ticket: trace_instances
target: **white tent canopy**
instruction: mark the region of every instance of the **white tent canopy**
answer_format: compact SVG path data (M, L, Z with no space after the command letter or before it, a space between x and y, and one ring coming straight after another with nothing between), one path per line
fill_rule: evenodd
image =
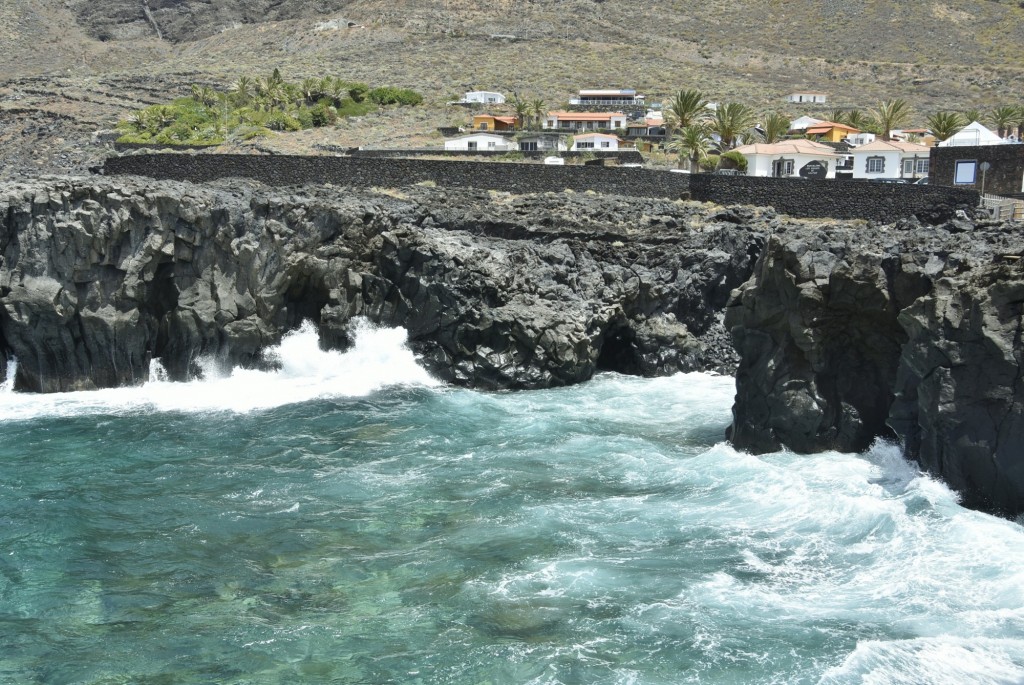
M937 144L942 147L957 146L971 146L1004 144L1006 141L1000 138L997 134L978 122L974 121L946 140Z

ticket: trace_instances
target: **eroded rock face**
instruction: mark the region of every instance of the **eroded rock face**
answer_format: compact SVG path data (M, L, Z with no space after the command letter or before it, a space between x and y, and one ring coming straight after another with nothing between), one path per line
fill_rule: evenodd
M747 210L742 221L724 220L701 204L567 194L517 197L500 193L415 188L388 193L329 188L278 191L243 181L203 185L123 179L58 179L0 186L0 347L18 358L18 389L49 392L135 384L147 378L150 359L159 358L173 379L195 375L199 357L212 356L231 364L262 365L262 351L305 320L317 322L325 345L347 346L354 316L408 330L411 344L434 374L450 382L481 388L540 388L580 382L601 368L648 375L707 369L732 370L735 359L719 319L730 290L745 281L776 216Z
M1024 510L1024 427L1022 423L1021 336L1024 275L1015 256L1024 254L1024 241L1017 226L988 224L970 225L959 219L954 224L928 228L914 224L854 230L840 225L825 231L784 228L771 238L751 280L735 292L725 317L740 356L731 440L737 447L760 453L786 447L798 452L862 451L876 438L894 438L904 445L905 453L962 493L966 505L1016 515Z

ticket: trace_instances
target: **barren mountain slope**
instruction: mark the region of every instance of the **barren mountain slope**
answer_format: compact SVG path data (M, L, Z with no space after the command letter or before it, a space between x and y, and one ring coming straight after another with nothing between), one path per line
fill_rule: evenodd
M561 106L581 86L637 87L654 103L683 87L700 87L712 100L744 102L762 111L778 110L795 116L812 111L784 103L785 94L794 90L826 91L831 106L869 108L883 98L905 97L916 109L918 124L932 111L1020 103L1024 66L1024 10L1016 4L984 1L904 2L869 0L774 0L632 3L621 0L506 1L487 5L461 0L304 0L229 0L215 3L186 0L4 0L0 14L5 49L0 52L0 155L7 176L27 170L78 169L104 152L87 144L93 131L110 126L135 108L184 94L193 82L224 88L241 74L263 74L278 66L289 80L328 74L419 89L427 100L422 108L349 121L329 131L261 141L262 147L286 151L312 150L319 144L396 146L437 142L436 126L463 122L467 112L444 104L466 89L483 88L541 98L551 107Z

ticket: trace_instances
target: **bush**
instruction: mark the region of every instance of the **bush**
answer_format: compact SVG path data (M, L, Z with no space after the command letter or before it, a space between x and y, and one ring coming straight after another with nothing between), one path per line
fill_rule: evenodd
M718 167L725 169L736 169L742 172L746 172L748 165L747 159L740 153L735 150L731 150L720 155Z
M714 171L718 166L720 158L719 155L709 154L700 161L700 167L702 171Z
M422 103L423 99L421 95L415 91L407 88L384 87L381 87L370 90L367 97L371 101L379 105L389 105L394 104L412 106L418 105Z

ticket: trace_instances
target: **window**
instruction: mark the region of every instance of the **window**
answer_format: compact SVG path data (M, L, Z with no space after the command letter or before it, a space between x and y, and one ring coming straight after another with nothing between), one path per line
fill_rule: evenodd
M593 149L595 146L593 141L580 141L576 143L576 149Z
M885 158L880 156L866 158L866 167L865 169L866 173L884 173Z
M477 148L477 142L475 141L469 141L467 144L467 149L470 150L476 150Z
M601 143L601 147L604 148L610 148L610 141L602 141Z
M537 151L538 147L538 143L535 141L521 141L520 144L520 151Z
M488 124L485 122L481 122L479 125L478 130L480 130L484 131L488 130Z
M919 174L923 174L928 175L930 168L930 159L916 159L915 173Z
M496 147L496 143L493 141L488 141L488 147L489 149L493 149Z
M914 159L903 159L902 162L902 172L904 176L911 176L914 172Z
M784 177L793 175L795 167L794 159L777 159L773 161L773 176L778 177Z
M958 160L955 164L954 184L967 185L976 183L976 170L977 164L976 160Z

